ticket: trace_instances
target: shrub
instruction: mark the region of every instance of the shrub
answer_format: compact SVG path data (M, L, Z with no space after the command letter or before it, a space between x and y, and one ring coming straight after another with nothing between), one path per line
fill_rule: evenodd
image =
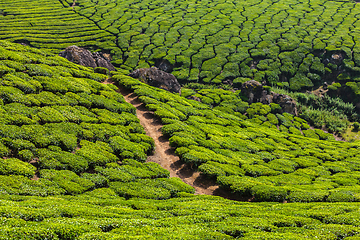
M283 187L273 186L261 185L257 185L251 188L251 194L255 197L255 201L271 201L280 202L285 200L287 196L287 189Z
M157 163L152 162L149 162L142 164L151 171L153 172L156 178L165 178L170 176L170 175L169 171L163 168Z
M89 180L94 183L96 188L99 188L108 187L109 181L107 178L100 174L83 173L81 176L81 177Z
M81 148L77 150L76 151L76 155L80 156L86 159L89 165L92 166L103 165L110 162L114 162L118 160L118 158L113 154L113 150L110 148L109 144L102 142L98 141L94 143L84 140L83 139L80 143Z
M253 165L245 164L241 167L245 170L246 174L254 177L263 176L268 176L281 174L281 172L279 171L274 170L266 166L257 164L258 165Z
M354 131L358 131L360 127L360 124L357 122L355 122L353 123Z
M321 202L325 200L329 193L328 192L328 191L321 190L313 191L305 191L293 190L295 191L291 191L287 198L288 201L291 202Z
M42 169L44 170L40 170L40 175L41 177L49 180L54 182L62 188L69 194L78 194L82 193L87 190L92 189L95 185L94 183L87 179L83 178L81 178L75 174L75 173L68 170L52 170Z
M142 180L137 180L139 181L129 183L113 182L110 183L110 188L114 190L118 195L126 198L130 198L134 197L138 198L159 199L167 199L171 197L171 195L170 191L164 188L158 187L154 180L146 179Z
M15 158L8 158L6 159L0 158L0 174L5 175L21 175L30 178L34 176L35 175L36 167L32 166L31 164L27 163Z
M174 177L170 177L172 178L157 178L155 181L156 185L165 189L169 190L172 196L176 196L177 193L182 192L191 193L195 193L195 189L182 181L180 178Z
M278 119L274 114L270 113L267 115L268 122L269 121L271 124L278 125L279 122Z
M140 161L144 161L148 158L145 152L146 149L140 144L129 141L118 136L116 136L109 139L109 143L112 148L116 154L121 155L121 153L126 152L126 151L131 152L134 156L134 158Z
M35 181L23 176L18 175L6 176L0 176L0 192L4 194L19 195L45 196L52 195L57 195L64 194L66 191L58 186L57 184L49 180L40 178L39 180Z
M203 173L211 177L224 176L234 175L238 175L243 176L245 173L245 171L241 168L235 165L225 164L209 161L209 162L202 164L199 166L199 170Z
M316 134L314 130L309 129L307 130L303 130L303 132L305 136L310 138L319 139L319 135Z
M102 168L104 167L97 166L96 168L95 166L95 171L101 174L111 181L115 181L128 182L132 181L136 178L127 172L123 169L117 168Z
M75 172L78 173L85 171L88 167L88 161L83 157L82 156L67 152L61 151L62 150L55 147L49 147L49 149L38 149L37 152L37 156L39 157L39 161L40 168L50 169L65 170L70 170Z

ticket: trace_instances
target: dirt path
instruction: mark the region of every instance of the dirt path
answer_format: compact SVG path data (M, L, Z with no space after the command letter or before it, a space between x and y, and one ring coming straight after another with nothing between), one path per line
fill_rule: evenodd
M193 170L185 164L181 163L180 159L174 152L174 148L171 147L167 138L163 136L161 131L162 125L161 120L154 116L153 112L149 111L145 108L144 104L140 102L138 98L135 94L120 88L120 93L124 96L125 100L133 105L136 109L136 113L148 136L152 137L155 142L155 150L153 154L148 157L147 161L151 162L155 162L159 164L170 172L170 177L178 177L188 184L194 187L196 191L196 194L216 195L216 191L219 187L214 182L204 178L200 173Z
M124 96L125 100L136 108L136 114L147 135L153 138L155 143L155 149L152 155L148 156L147 161L150 162L155 162L159 164L170 172L170 177L178 177L185 183L194 187L195 189L195 194L215 195L234 200L245 201L251 201L251 199L245 198L240 198L232 194L225 190L219 188L215 180L207 178L191 168L187 165L181 162L178 156L174 152L175 149L169 145L169 140L165 137L163 135L161 131L162 125L161 121L154 115L152 111L148 111L143 103L141 103L137 96L132 92L118 86L119 92ZM103 84L115 84L107 79Z
M73 9L74 11L74 7L76 6L76 0L74 0L72 6L71 6Z

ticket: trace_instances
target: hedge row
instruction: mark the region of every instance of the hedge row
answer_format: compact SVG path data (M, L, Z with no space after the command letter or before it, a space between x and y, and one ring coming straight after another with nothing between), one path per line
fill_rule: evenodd
M2 195L1 200L0 212L2 227L0 231L0 238L23 239L126 239L132 238L143 239L230 239L238 238L245 239L347 239L357 239L360 233L359 222L358 203L290 203L286 204L278 203L251 203L237 202L209 196L195 196L185 193L181 193L182 197L168 200L133 199L127 200L117 196L113 190L106 188L101 188L81 195L64 197L48 198L6 196Z
M113 50L114 52L119 53L115 43L115 36L104 30L100 30L94 22L74 12L71 6L73 2L69 3L65 1L45 0L40 0L35 3L25 0L18 0L14 1L1 1L0 8L4 14L0 14L2 31L0 34L0 39L5 39L15 42L24 43L37 48L47 49L55 53L58 53L67 47L73 45L89 48L93 50L105 49L109 52Z

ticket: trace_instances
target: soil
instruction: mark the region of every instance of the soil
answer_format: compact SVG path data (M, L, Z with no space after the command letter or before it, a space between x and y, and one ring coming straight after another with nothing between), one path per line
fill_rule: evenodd
M204 177L200 173L193 170L189 165L182 163L178 156L174 152L175 149L169 145L169 140L161 133L162 124L160 119L155 116L152 111L148 111L143 103L140 102L137 96L133 93L129 92L124 89L120 88L120 93L124 96L125 100L133 105L136 109L136 114L145 130L147 135L153 138L155 142L155 149L152 155L149 155L147 161L151 162L155 162L159 164L170 172L170 177L179 177L184 182L194 187L196 191L196 194L202 194L213 195L215 190L219 188L214 182L206 180L207 181L202 180Z
M71 6L74 10L74 8L76 5L76 0L74 0L72 6Z

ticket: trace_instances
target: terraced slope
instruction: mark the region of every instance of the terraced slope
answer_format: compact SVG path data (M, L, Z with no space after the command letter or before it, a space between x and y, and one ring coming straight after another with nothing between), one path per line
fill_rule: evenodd
M45 198L21 196L8 198L0 195L0 221L2 226L0 230L0 239L75 239L83 240L98 239L105 240L134 239L242 239L281 239L285 240L308 239L318 239L332 240L343 239L352 240L360 238L359 215L359 203L290 203L286 204L272 203L244 203L231 201L213 197L197 196L183 196L179 198L168 200L149 200L139 199L125 200L115 195L112 191L104 189L98 189L90 193L77 196L59 196L55 198Z
M13 1L0 1L0 39L5 39L20 43L24 43L34 47L46 49L53 52L58 53L67 47L74 44L81 47L85 47L95 50L100 49L106 49L109 53L113 48L116 53L115 36L107 31L99 29L94 22L83 17L73 11L71 7L65 7L59 0L41 0L37 1L25 0L17 0Z
M212 0L190 1L135 1L61 0L44 0L38 1L17 0L0 2L1 29L0 38L29 43L33 46L53 49L58 51L73 43L95 49L105 49L113 55L113 63L122 68L126 72L142 67L147 67L161 64L183 82L232 83L236 86L247 80L252 79L272 85L277 85L294 90L306 89L322 85L324 81L332 85L333 90L341 89L350 90L348 101L353 100L359 93L358 79L360 75L360 49L358 40L360 7L355 2L349 1L314 0L306 1L293 0L289 1L282 0L276 1L265 0L235 1Z
M266 0L238 1L205 0L201 1L146 1L132 2L120 0L114 1L79 0L75 11L95 22L101 29L105 29L114 34L119 38L118 47L123 51L122 67L131 70L135 68L151 66L166 58L173 67L173 74L181 80L220 83L229 80L237 84L249 79L287 86L294 90L318 85L325 81L338 81L355 80L359 73L359 43L356 36L359 30L358 16L360 9L358 5L351 1L321 1L317 0L303 1L294 0L288 1L270 1Z

